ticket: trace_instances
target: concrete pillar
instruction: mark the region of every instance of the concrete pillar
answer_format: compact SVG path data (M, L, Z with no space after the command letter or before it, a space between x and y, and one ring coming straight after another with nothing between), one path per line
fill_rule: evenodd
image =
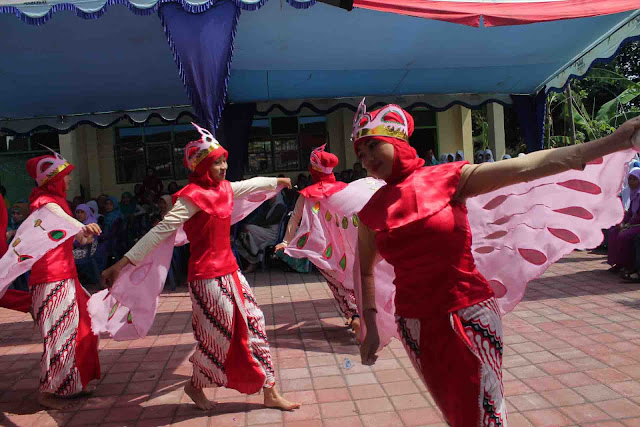
M461 130L462 148L464 155L465 160L473 163L473 146L472 123L472 119L471 110L465 107L461 106L458 114L461 125Z
M456 105L443 112L437 112L438 134L438 156L448 153L454 153L458 150L463 150L464 155L466 160L472 161L473 157L473 141L472 136L471 113L469 109L462 106Z
M505 147L504 111L503 106L497 103L489 103L487 106L487 117L488 127L489 147L493 153L496 161L501 159L506 154Z
M114 152L115 138L115 133L112 128L96 130L97 137L95 157L96 170L97 178L92 181L92 188L96 188L96 194L105 193L119 197L121 192L126 191L132 191L134 184L117 184L116 175L116 165Z
M343 138L342 143L344 147L344 152L345 164L344 169L349 169L353 168L353 164L359 161L355 152L351 141L351 137L354 114L351 110L345 109L339 109L342 113L343 117Z
M330 152L339 157L339 165L333 170L337 172L352 168L358 160L350 140L352 128L353 112L347 109L339 109L327 115L327 128L329 136L330 146Z
M334 169L336 172L344 169L346 163L344 143L344 133L343 118L341 110L338 110L331 113L326 116L327 122L327 129L330 152L338 157L339 161L338 166Z
M82 181L82 176L78 173L81 166L79 167L82 161L79 157L75 148L76 144L77 134L76 135L77 130L74 130L66 134L59 135L60 153L65 159L75 167L74 171L71 176L72 178L67 194L69 199L81 194L80 189L80 185Z
M93 127L85 126L85 137L84 144L86 151L86 163L88 172L87 181L84 182L91 197L97 197L102 191L102 174L100 168L100 157L98 149L98 140L97 129Z

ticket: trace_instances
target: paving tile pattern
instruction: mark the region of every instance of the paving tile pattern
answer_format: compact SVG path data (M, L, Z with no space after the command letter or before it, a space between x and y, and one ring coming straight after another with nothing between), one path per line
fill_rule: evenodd
M147 338L125 343L103 338L100 343L103 376L93 396L79 402L73 410L66 412L40 410L34 399L39 376L40 338L29 316L0 309L0 425L15 426L95 425L118 426L200 425L205 426L430 426L445 425L428 392L418 378L399 342L392 342L373 367L362 366L358 360L358 350L322 278L316 274L303 275L275 271L252 274L248 278L265 314L279 388L290 398L304 403L299 411L287 413L261 408L262 395L244 396L232 390L210 389L205 392L219 403L214 410L205 413L195 408L181 390L192 372L188 359L195 343L191 331L190 299L186 291L163 294L157 318ZM543 277L529 285L525 300L504 319L505 340L504 379L510 426L640 426L640 284L626 283L606 271L603 255L577 251L553 266Z

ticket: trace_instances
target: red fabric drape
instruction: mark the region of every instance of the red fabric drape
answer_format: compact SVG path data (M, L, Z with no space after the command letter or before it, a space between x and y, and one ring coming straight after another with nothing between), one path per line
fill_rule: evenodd
M494 26L517 25L558 20L598 16L640 9L640 3L636 0L610 0L606 1L578 0L523 2L511 2L477 1L473 2L459 1L401 0L353 0L356 7L444 21L478 27L480 22L480 17L484 18L484 25L488 27Z
M26 313L30 312L32 301L31 295L29 292L12 289L8 289L5 293L1 299L0 297L0 308L5 308Z
M0 257L2 257L7 250L8 246L6 239L6 235L8 224L8 212L2 195L0 195Z

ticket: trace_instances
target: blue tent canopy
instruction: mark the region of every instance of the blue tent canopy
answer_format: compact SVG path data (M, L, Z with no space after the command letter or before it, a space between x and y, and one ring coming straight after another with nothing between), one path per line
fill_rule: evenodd
M596 17L513 26L473 28L450 23L361 9L349 12L319 3L290 0L295 7L282 6L276 1L266 2L258 11L241 13L235 38L228 93L229 102L272 101L288 99L351 97L367 95L455 94L460 102L475 106L467 94L482 94L483 102L491 98L507 103L511 94L535 94L541 90L562 89L570 75L583 75L595 60L612 56L624 40L640 36L640 10ZM12 0L0 0L0 47L0 120L178 106L190 104L177 70L159 18L155 12L156 0L114 5L124 0L113 0L108 3L73 0L51 7L52 3L1 7ZM205 11L211 4L181 2L188 11ZM238 2L245 9L256 9L262 2Z

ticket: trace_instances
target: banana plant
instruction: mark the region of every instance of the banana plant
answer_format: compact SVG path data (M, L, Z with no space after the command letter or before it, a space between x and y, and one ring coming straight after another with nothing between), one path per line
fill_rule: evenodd
M577 126L586 133L590 140L600 138L611 133L623 122L640 114L640 109L631 103L640 96L640 84L636 83L622 75L613 71L604 69L594 69L589 78L593 80L611 83L614 82L619 86L621 86L625 89L619 94L612 93L613 98L602 105L597 112L589 114L582 101L582 97L573 97L572 102L572 106L574 113L574 119Z

